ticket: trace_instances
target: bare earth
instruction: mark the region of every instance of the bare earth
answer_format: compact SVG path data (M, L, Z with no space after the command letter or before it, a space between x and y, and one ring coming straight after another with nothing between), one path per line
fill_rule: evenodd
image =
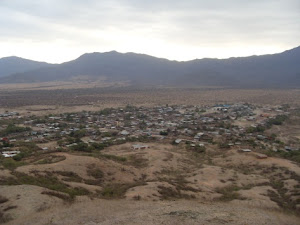
M101 225L122 224L143 224L147 225L160 224L178 225L185 224L251 224L272 224L277 225L300 224L299 219L294 216L290 216L271 210L263 210L238 202L228 204L222 203L206 203L195 201L187 201L183 200L173 201L160 201L156 202L144 201L108 200L84 200L73 205L58 205L52 209L37 213L12 222L7 224L31 225L32 224L54 224L58 225L69 224Z
M59 113L80 111L84 110L89 111L93 111L109 107L122 107L129 104L138 106L171 105L177 104L194 105L213 105L217 103L232 103L247 102L255 104L274 105L289 103L291 105L300 105L300 89L286 90L282 89L280 90L272 89L268 90L256 89L225 89L213 87L209 88L200 87L198 88L189 88L155 87L151 88L147 87L130 87L120 84L111 86L102 84L93 85L89 84L68 84L68 88L64 88L66 84L51 84L47 89L47 85L43 83L40 89L37 83L33 86L28 84L17 84L13 87L0 86L0 113L6 110L10 111L17 110L22 113L41 114Z
M53 191L47 194L50 190L42 187L29 185L0 185L0 196L4 196L8 200L0 204L0 210L10 221L6 223L10 225L35 224L39 225L82 224L92 225L101 224L238 224L268 224L289 225L300 224L299 203L296 212L287 212L279 205L290 201L299 202L300 183L300 166L288 160L279 158L258 159L254 153L239 153L236 146L227 151L212 145L207 145L205 154L192 152L183 145L175 146L162 141L155 143L147 143L150 148L145 150L133 150L130 143L108 147L98 155L64 152L49 153L37 158L28 159L28 164L17 168L15 172L33 177L55 175L60 182L73 188L83 188L89 191L88 196L77 196L73 202L65 201ZM241 90L237 89L205 88L182 89L169 87L155 87L151 88L129 87L125 84L92 84L86 83L75 86L69 83L51 83L30 85L0 86L0 113L7 111L18 111L22 115L59 113L81 111L94 111L109 107L122 107L128 105L145 106L182 104L189 105L213 105L217 103L232 103L247 102L260 105L275 105L288 103L293 106L300 106L300 89L288 90ZM279 130L275 127L268 132L277 134L279 139L291 144L300 139L299 124L286 124ZM0 182L15 178L15 173L0 167ZM121 192L119 196L110 198L100 193L110 188ZM103 178L97 180L90 172L91 168L101 170ZM54 141L39 146L54 149L58 144ZM273 179L284 178L283 186L279 186ZM237 121L238 125L247 126L248 121Z
M2 209L12 206L16 207L7 211L14 220L7 224L126 224L242 224L300 224L300 219L294 215L284 213L277 203L271 200L268 194L269 190L277 191L269 184L270 179L277 174L288 176L285 171L291 171L300 177L300 167L288 160L276 158L258 159L251 153L239 153L234 149L224 152L212 148L208 150L209 159L205 156L195 157L192 153L181 147L161 143L149 143L150 148L146 150L131 150L131 144L127 143L116 146L112 146L104 150L102 154L109 154L130 159L134 157L135 161L119 162L113 160L66 153L53 153L52 155L64 157L60 161L48 164L25 165L17 168L16 171L34 176L38 174L66 172L71 171L84 179L93 179L88 172L88 168L99 168L104 174L104 179L100 184L90 185L80 182L72 182L64 180L62 175L57 175L60 180L73 187L84 187L94 194L104 189L107 183L120 184L137 184L125 191L124 199L113 199L107 200L96 197L77 197L76 201L72 203L65 202L54 196L49 196L41 193L47 189L39 187L26 185L12 186L0 186L0 193L8 198L8 202L1 204ZM217 190L231 185L242 187L237 193L244 198L223 202L217 199L222 196ZM293 191L297 185L299 181L292 177L285 181L285 187ZM10 176L7 170L1 170L1 177ZM249 173L244 168L256 169ZM179 187L180 191L180 197L176 191ZM268 174L264 170L269 170Z

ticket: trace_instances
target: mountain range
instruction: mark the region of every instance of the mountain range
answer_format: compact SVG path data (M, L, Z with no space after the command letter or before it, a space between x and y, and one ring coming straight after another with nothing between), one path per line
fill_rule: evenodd
M172 61L165 59L153 57L148 55L132 53L119 53L114 51L103 53L87 53L74 60L60 64L50 64L14 57L8 57L0 59L0 83L22 83L71 80L79 76L97 80L100 77L104 77L110 81L128 81L132 84L153 85L190 86L221 86L232 87L271 88L275 87L292 88L300 88L300 46L277 54L221 59L215 59L207 58L188 61Z

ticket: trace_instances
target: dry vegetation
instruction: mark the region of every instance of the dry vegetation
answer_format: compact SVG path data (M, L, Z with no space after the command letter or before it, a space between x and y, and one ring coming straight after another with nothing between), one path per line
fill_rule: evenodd
M93 86L89 88L80 85L81 89L75 85L73 89L42 89L28 88L10 89L0 88L0 107L4 110L18 109L21 112L27 112L39 114L60 113L69 111L96 110L107 107L124 106L128 104L150 106L164 104L208 105L212 105L216 103L228 103L247 102L257 104L283 104L287 102L292 105L300 105L300 89L290 90L250 90L211 88L197 88L185 89L165 87L166 88L122 87L103 87Z
M198 221L206 221L199 217L199 205L196 211L190 206L196 202L206 203L203 210L209 211L207 203L212 209L221 205L224 210L233 207L232 215L226 217L226 221L232 224L238 224L245 219L240 217L237 211L249 207L254 211L258 209L267 214L274 214L286 220L286 224L295 224L299 218L293 217L299 212L300 174L300 166L287 160L278 158L258 159L253 154L239 153L235 149L227 150L222 150L213 145L204 152L197 153L182 146L176 146L164 143L148 143L151 149L143 150L132 150L130 143L108 147L99 154L75 153L51 153L45 157L43 163L39 163L42 159L10 169L1 169L1 193L11 192L0 198L0 206L3 219L16 218L17 224L35 224L37 217L36 212L42 217L45 225L52 218L56 225L70 222L70 220L62 219L63 205L73 203L68 208L76 210L80 207L95 207L100 204L108 204L111 208L110 214L120 214L120 204L125 204L122 199L131 202L133 208L143 203L144 210L151 210L155 203L158 208L163 206L156 201L175 200L181 202L186 199L192 202L184 202L182 207L170 203L173 211L163 210L169 215L161 221L173 221L172 218L185 219L190 223ZM32 208L26 213L27 219L25 223L22 219L21 212L27 200L23 196L19 196L19 202L13 198L30 185L40 187L30 194L35 205L27 206ZM257 224L258 220L249 214L247 218L248 224ZM52 200L51 204L39 200L40 196ZM50 210L54 203L62 212ZM98 199L113 199L114 205L103 200ZM72 223L78 223L83 220L76 221L76 215ZM124 216L122 222L128 222L128 218ZM98 220L102 220L105 218L99 215ZM218 222L209 221L213 224L218 224ZM260 218L268 223L266 218ZM142 218L136 217L137 222ZM288 215L281 214L288 211ZM159 215L157 219L163 219ZM85 223L93 220L85 220ZM236 203L241 204L238 208Z
M107 147L99 153L71 152L51 152L28 157L21 161L8 160L0 167L0 223L17 224L220 224L299 224L300 197L300 165L284 158L271 157L259 160L254 153L238 153L236 147L222 149L213 143L206 146L206 151L196 152L184 145L175 146L165 141L153 143L147 143L151 148L143 150L133 150L130 143ZM271 90L203 89L151 88L144 89L119 87L113 88L102 87L70 89L64 88L57 90L35 90L25 87L29 90L0 90L0 106L2 111L9 109L18 109L19 112L42 113L89 110L130 104L139 105L180 104L211 105L216 103L245 102L260 104L279 104L288 102L292 105L300 105L300 90ZM299 140L299 123L286 122L279 131L277 126L267 132L276 133L279 139L287 143Z

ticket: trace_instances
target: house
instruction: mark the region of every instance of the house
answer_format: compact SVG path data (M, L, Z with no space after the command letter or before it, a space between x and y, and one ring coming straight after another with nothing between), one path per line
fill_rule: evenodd
M21 152L19 151L4 151L2 152L2 156L4 156L6 158L10 158L15 156Z
M123 130L123 132L122 130L120 134L123 135L129 135L129 132L125 130Z
M134 144L133 146L132 144L132 149L134 150L147 149L150 147L147 145L138 144Z
M264 154L258 153L255 154L257 159L264 159L268 158L268 156Z
M240 149L237 151L242 152L251 152L253 150L247 149Z
M177 144L181 143L182 139L176 139L175 142Z
M285 146L285 150L288 151L297 151L297 148L289 146Z

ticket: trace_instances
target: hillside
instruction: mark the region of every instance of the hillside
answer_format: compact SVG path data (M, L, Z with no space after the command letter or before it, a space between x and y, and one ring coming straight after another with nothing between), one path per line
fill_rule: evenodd
M269 87L300 87L300 47L298 47L278 54L222 59L200 59L184 62L172 61L141 54L129 53L119 53L114 51L105 53L93 53L85 54L72 61L49 67L45 67L19 73L0 79L0 83L31 82L60 81L73 79L78 76L87 76L91 79L97 80L100 77L104 77L110 81L129 81L133 84L154 85L193 86L205 86L250 87L254 88Z
M122 107L113 107L105 108L95 107L93 112L84 106L84 110L53 114L44 109L48 115L35 115L35 109L27 106L25 111L7 111L1 114L0 136L4 137L0 143L0 222L13 225L56 224L108 224L173 224L231 224L236 225L249 224L299 225L300 199L300 136L300 108L286 105L257 105L246 103L223 104L199 106L185 102L184 105L162 104L150 107L129 105ZM65 95L51 97L57 100ZM44 96L36 94L40 99Z
M13 56L11 57L0 58L0 77L2 77L17 73L21 73L27 71L34 70L43 67L49 66L50 64L44 62L40 62L34 61Z

